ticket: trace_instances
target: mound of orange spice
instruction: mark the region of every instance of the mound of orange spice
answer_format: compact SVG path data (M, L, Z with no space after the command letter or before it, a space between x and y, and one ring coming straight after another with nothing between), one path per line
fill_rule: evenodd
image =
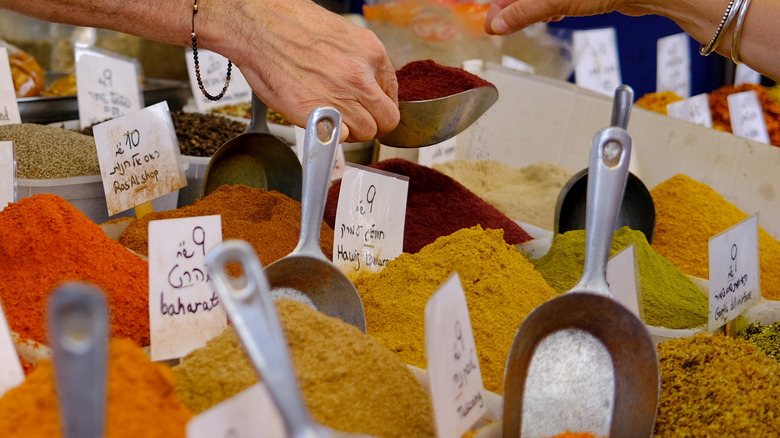
M140 346L149 345L148 283L148 263L108 237L99 226L61 197L48 194L39 194L8 205L0 213L0 295L10 328L24 338L46 344L45 311L49 294L62 282L72 280L93 283L106 292L110 311L111 332L113 336L130 338Z
M770 143L775 146L780 146L780 103L774 100L767 89L763 86L756 84L742 84L738 86L724 86L715 90L709 95L709 99L712 116L713 128L728 132L732 132L730 115L728 104L728 95L751 90L756 92L765 116L765 120L770 139Z

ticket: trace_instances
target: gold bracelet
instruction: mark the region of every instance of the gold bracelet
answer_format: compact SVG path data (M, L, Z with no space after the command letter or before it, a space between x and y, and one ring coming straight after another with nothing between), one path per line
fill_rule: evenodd
M706 45L702 44L700 48L700 54L703 56L708 56L714 51L715 51L722 39L724 37L736 16L736 12L741 6L744 0L731 0L718 27L710 43Z
M734 31L732 39L731 58L735 64L740 64L741 62L739 59L739 49L741 33L742 28L745 16L751 0L744 0L738 12Z

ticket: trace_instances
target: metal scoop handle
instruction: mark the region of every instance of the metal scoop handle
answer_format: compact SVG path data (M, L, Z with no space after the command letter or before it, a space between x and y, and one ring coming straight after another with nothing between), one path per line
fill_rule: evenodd
M207 257L207 266L216 289L228 315L248 355L264 382L283 419L288 437L300 438L320 436L322 427L313 421L304 403L287 347L286 340L273 304L269 284L255 252L248 243L238 240L229 240L214 249ZM226 268L227 262L239 262L243 269L243 276L239 279L231 278L227 273Z
M270 132L267 121L268 106L252 91L251 110L251 118L248 126L244 133L259 133L268 134Z
M322 221L335 155L340 139L342 116L335 108L324 107L313 110L310 114L306 126L303 150L302 218L300 239L294 253L305 254L327 260L320 247L320 234Z
M55 370L55 382L61 418L61 429L65 438L99 438L104 436L106 419L108 342L108 317L105 298L101 292L95 288L84 284L68 283L61 286L53 293L47 308L49 332Z
M611 121L611 126L627 129L634 96L634 90L629 86L624 84L617 87L614 94Z

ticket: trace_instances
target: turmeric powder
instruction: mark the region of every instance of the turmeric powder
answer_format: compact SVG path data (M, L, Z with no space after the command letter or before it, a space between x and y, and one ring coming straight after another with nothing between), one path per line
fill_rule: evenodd
M164 438L185 437L185 427L192 414L174 395L174 380L171 370L165 365L152 363L142 350L127 339L114 338L111 342L108 368L106 438ZM0 431L4 438L55 438L61 436L58 404L55 391L54 372L51 362L42 359L21 385L7 392L0 400Z
M485 388L494 392L502 393L505 364L516 331L527 314L541 303L558 294L515 248L504 241L502 229L486 230L479 226L460 230L450 235L440 237L415 254L405 253L393 260L379 273L362 273L356 277L355 284L363 300L367 323L367 331L407 363L426 369L424 342L424 309L427 301L440 285L455 271L459 276L465 293Z
M652 245L655 250L669 259L686 274L706 279L709 277L709 238L744 220L748 215L732 204L708 185L701 183L686 175L678 174L657 186L650 191L655 204L656 214L655 232ZM761 295L768 300L780 300L780 275L776 269L780 264L780 242L760 227L759 232L759 255Z

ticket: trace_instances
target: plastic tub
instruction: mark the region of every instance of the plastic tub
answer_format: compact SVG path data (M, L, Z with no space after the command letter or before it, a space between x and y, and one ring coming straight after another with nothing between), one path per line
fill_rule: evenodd
M179 190L177 206L179 208L191 205L200 198L203 184L205 179L205 174L212 157L200 157L181 155L189 164L185 173L187 180L187 186Z

